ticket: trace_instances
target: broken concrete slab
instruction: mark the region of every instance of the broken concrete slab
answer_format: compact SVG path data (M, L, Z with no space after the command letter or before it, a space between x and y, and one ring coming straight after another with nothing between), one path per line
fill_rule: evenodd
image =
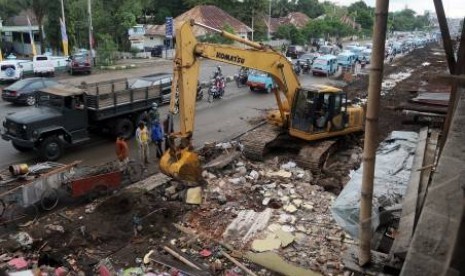
M253 251L258 252L264 252L273 250L278 249L281 247L282 243L281 239L279 239L276 235L272 234L268 234L265 238L266 239L258 239L253 241L251 247Z
M282 170L278 170L280 171L274 171L268 172L267 171L266 176L271 177L277 177L288 178L292 177L292 173L288 171Z
M143 180L129 186L125 189L141 189L146 191L150 191L169 182L172 178L162 173L157 173Z
M240 157L241 153L237 151L233 151L231 152L227 152L219 156L203 166L203 169L222 169L236 160Z
M281 242L281 247L286 247L293 242L294 242L295 238L296 237L288 232L284 232L282 229L278 229L274 231L274 233Z
M242 244L246 243L250 240L260 231L266 228L271 217L273 212L273 209L268 208L261 212L256 212L252 210L244 210L240 211L235 219L228 225L226 229L223 233L223 238L230 240L231 245L235 240L239 239Z
M285 261L277 254L273 252L254 253L248 252L245 257L252 262L264 267L275 272L288 276L317 276L322 274L317 273L313 271L301 268L290 264Z
M282 208L286 211L286 212L291 213L291 214L296 212L298 210L296 206L292 204L288 204Z
M186 199L186 203L190 204L194 204L198 205L202 203L202 188L200 187L193 187L195 188L190 188L187 190Z

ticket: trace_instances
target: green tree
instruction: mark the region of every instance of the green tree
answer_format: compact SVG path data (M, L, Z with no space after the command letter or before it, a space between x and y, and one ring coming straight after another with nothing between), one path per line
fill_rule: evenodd
M214 33L215 34L209 34L199 39L201 40L199 41L212 43L219 44L231 44L235 41L226 38L218 34ZM222 30L233 34L235 33L233 28L229 25L227 24L223 26Z
M99 45L97 49L97 60L99 64L104 65L112 65L114 62L115 58L115 54L118 49L117 45L109 34L97 34L97 40L99 41Z
M390 23L393 31L412 31L416 29L426 29L429 25L429 19L427 14L423 15L416 15L415 11L408 9L404 9L404 10L392 13L390 13L389 18Z
M61 6L54 1L49 1L47 4L47 14L46 19L44 24L44 28L46 35L46 44L50 47L56 51L58 50L62 50L61 43L62 40L61 35L60 22L59 20L62 16L61 10Z
M348 26L340 22L340 20L336 18L330 18L328 17L322 20L314 20L308 23L302 31L304 37L308 42L312 39L326 37L324 38L334 37L338 38L347 36L355 33L355 30Z
M19 3L12 4L12 1L10 0L0 0L0 18L3 20L5 20L12 16L13 16L19 13L23 5L22 5Z
M292 44L296 44L301 45L306 43L306 40L303 35L302 32L293 25L289 24L291 25L282 25L278 27L278 29L275 34L275 37L279 39L285 39L290 40Z
M142 8L140 0L101 0L103 1L93 2L93 24L95 36L99 34L109 34L114 40L120 50L130 50L130 45L127 33L128 29L136 24L136 17L142 13ZM97 43L100 43L99 39L97 37Z
M19 7L20 11L22 9L31 9L34 14L35 17L39 28L39 40L41 46L42 44L41 51L45 50L44 49L44 45L43 28L42 28L47 11L48 6L47 4L48 0L21 0L16 3L15 4ZM10 2L10 6L11 5L11 1L6 2Z
M315 18L323 14L324 14L324 7L317 1L319 0L299 0L294 7L294 11L299 11L304 13L311 18Z
M362 29L368 31L368 32L372 31L373 26L374 22L374 9L368 6L367 5L364 1L359 1L350 5L347 9L347 11L350 17L354 18L355 22L361 25Z

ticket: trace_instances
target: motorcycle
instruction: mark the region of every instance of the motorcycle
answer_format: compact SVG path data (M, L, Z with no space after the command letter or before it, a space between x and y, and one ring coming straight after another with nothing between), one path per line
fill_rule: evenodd
M204 88L203 90L200 84L198 84L197 87L196 100L199 101L203 99L204 95Z
M237 73L234 77L237 87L240 88L244 86L246 86L248 77L248 70L240 69L238 75Z
M295 75L300 75L301 71L301 65L299 61L297 61L296 64L294 64L293 68L295 73L297 74Z
M311 69L311 65L309 61L305 62L302 66L302 70L303 74L309 74Z
M213 100L214 99L220 99L223 97L225 90L225 81L223 76L215 76L211 81L211 83L208 92L208 101L210 104Z

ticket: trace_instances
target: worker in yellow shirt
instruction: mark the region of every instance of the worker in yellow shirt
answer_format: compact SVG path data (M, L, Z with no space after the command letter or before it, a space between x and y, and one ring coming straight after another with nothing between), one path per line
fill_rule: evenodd
M139 154L141 162L144 166L149 163L149 142L150 137L149 132L147 128L143 122L139 122L138 129L137 127L136 134L136 140L138 144L139 152Z

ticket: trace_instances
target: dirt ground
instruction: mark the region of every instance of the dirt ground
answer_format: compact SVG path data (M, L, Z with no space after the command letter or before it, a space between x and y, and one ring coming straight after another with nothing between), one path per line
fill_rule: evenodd
M36 221L16 230L28 233L34 241L30 247L24 248L5 235L1 243L0 255L21 256L31 260L38 260L40 265L75 267L75 271L82 271L87 275L92 275L94 266L103 259L110 258L114 268L125 268L139 266L137 261L152 248L162 255L161 247L166 244L179 244L179 233L172 223L181 223L209 234L211 240L220 240L222 234L230 221L234 219L237 213L223 208L216 198L212 205L197 207L185 204L175 197L168 201L164 189L157 189L151 192L120 192L108 197L98 199L90 203L73 204L43 216ZM438 45L432 45L418 49L403 57L398 57L390 64L385 65L385 76L405 71L409 69L413 70L410 77L401 81L391 90L385 93L381 100L378 141L383 140L392 130L407 130L418 131L422 125L406 123L407 118L395 108L413 97L420 88L428 89L427 76L445 72L446 65L442 50ZM349 171L360 165L363 142L363 135L347 139L343 147L339 149L338 154L343 157L331 161L326 171L309 179L309 183L322 186L328 191L337 194L348 179ZM224 197L225 202L233 202L236 209L250 209L261 213L265 208L261 203L265 197L262 193L249 187L251 191L239 190ZM358 80L344 87L350 98L359 97L366 99L368 76L360 76ZM142 229L138 237L134 237L133 221L135 216L142 218ZM306 263L303 265L327 273L318 264ZM216 155L206 152L202 152L206 159L211 159ZM248 163L249 168L258 170L263 169ZM355 151L357 160L350 161ZM235 174L233 172L223 172L219 175ZM261 271L260 275L269 275L269 272ZM257 123L262 120L257 119L249 123ZM193 242L183 244L193 246Z

